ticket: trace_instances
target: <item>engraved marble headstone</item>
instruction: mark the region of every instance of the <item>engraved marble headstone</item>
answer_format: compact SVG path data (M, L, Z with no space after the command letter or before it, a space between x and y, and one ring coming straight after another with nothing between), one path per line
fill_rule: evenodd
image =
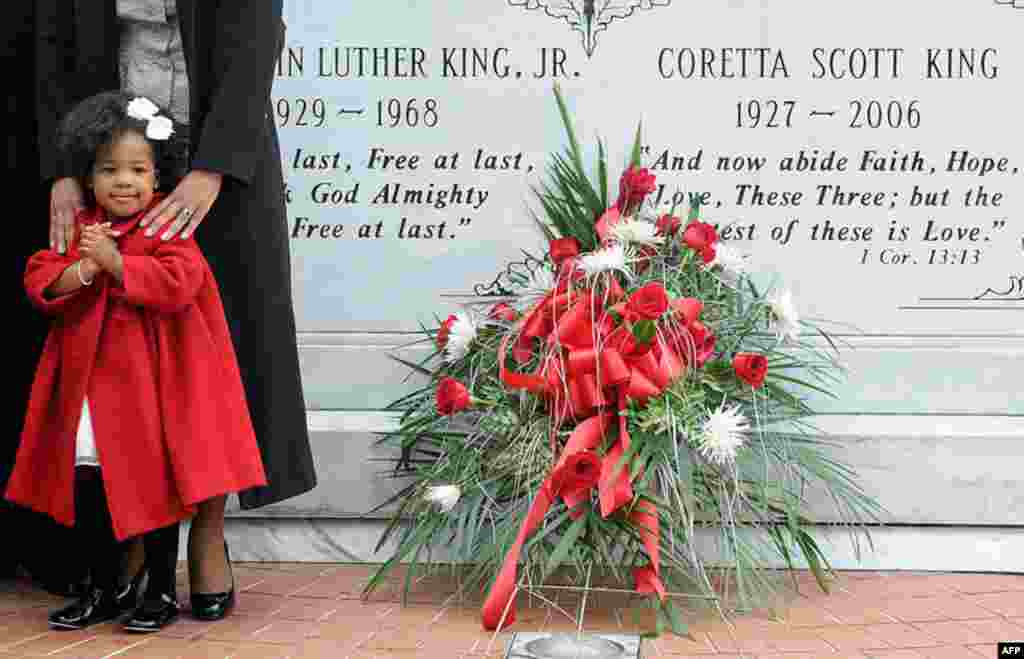
M520 632L513 635L508 651L505 656L506 659L639 659L641 640L639 635L617 634L604 634L546 633Z

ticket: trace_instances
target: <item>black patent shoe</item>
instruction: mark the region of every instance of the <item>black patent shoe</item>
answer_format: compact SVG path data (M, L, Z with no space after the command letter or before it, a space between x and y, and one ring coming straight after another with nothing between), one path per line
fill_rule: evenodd
M228 592L208 594L194 594L190 597L193 617L203 621L216 621L225 618L234 607L236 600L235 590L233 586Z
M160 631L178 618L179 612L179 607L175 598L168 594L162 594L158 598L152 599L146 598L124 623L123 627L125 631L145 633Z
M117 618L122 612L118 605L115 589L109 589L91 588L74 603L52 613L48 618L50 626L56 629L64 629L75 630L82 629Z
M126 585L121 587L116 595L119 609L123 612L134 611L139 605L139 600L140 596L143 591L142 587L147 573L144 569L140 569L132 580Z
M191 593L190 598L191 608L193 617L203 621L216 621L225 618L235 606L236 600L236 594L232 570L231 580L233 584L228 592L214 593ZM231 562L227 544L225 541L225 554L229 571L231 571Z

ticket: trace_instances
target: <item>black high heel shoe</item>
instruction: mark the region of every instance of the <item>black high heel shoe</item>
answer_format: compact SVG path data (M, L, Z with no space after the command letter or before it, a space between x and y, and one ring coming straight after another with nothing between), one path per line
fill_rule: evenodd
M193 617L203 621L216 621L225 618L235 606L236 600L236 592L228 546L225 541L225 555L231 577L231 587L229 591L218 593L191 593L190 598Z

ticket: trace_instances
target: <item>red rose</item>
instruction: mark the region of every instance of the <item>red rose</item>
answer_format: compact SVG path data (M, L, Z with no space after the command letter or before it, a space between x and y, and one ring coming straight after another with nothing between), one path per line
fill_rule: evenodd
M617 207L611 207L604 212L595 222L595 230L602 242L607 241L612 228L621 221L622 217Z
M694 343L695 363L698 368L702 367L707 360L713 355L716 342L716 338L700 321L695 321L689 325L689 331Z
M655 182L656 178L648 169L630 166L623 174L620 179L619 194L616 207L621 213L627 213L643 202L646 196L656 190Z
M468 390L464 385L453 378L449 377L444 377L439 381L436 392L436 407L439 414L447 416L467 409L471 403L471 398Z
M705 264L710 264L715 260L717 253L716 248L714 243L700 250L700 252L702 259Z
M660 217L656 222L657 233L660 235L673 236L678 232L682 225L681 218L666 214Z
M713 225L698 221L694 221L687 225L683 235L683 241L692 249L699 252L713 245L718 239L717 233Z
M570 454L553 472L551 483L554 493L562 495L587 491L596 486L600 478L601 461L593 451L585 450Z
M446 320L441 323L436 336L436 341L438 348L443 349L447 344L452 325L457 320L457 316L453 314L449 316Z
M514 309L506 303L499 303L492 308L489 314L490 318L509 322L513 322L517 319L518 315L515 309Z
M750 385L754 388L759 388L764 382L768 369L768 362L767 358L760 354L754 353L737 353L733 361L733 367L737 376L742 380Z
M627 302L627 310L642 319L651 320L657 320L668 308L669 302L667 293L663 285L659 282L650 282L632 293Z
M579 242L572 237L551 240L549 246L551 259L556 266L561 265L563 261L573 258L579 254L580 250Z
M677 318L683 323L688 325L697 321L703 309L703 303L699 300L695 298L678 298L672 301L671 306Z

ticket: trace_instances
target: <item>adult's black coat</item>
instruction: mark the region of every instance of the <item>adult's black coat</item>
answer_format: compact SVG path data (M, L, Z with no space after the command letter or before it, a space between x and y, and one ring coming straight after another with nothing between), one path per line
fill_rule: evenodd
M39 161L32 72L35 68L34 30L35 0L13 0L0 3L0 69L9 72L5 103L0 106L0 119L4 127L3 143L5 164L3 179L4 199L19 199L22 209L15 220L7 223L2 255L3 268L0 282L7 320L5 328L10 349L4 359L4 378L11 385L5 393L0 424L0 488L5 487L15 458L36 365L48 328L48 320L30 305L22 283L28 256L47 245L48 226L45 220L48 209L48 197L38 179L36 165ZM20 565L49 590L66 594L84 579L85 567L80 561L68 560L66 548L77 542L75 531L60 526L48 518L0 500L0 527L14 540L0 543L0 577L11 576Z
M269 485L240 494L242 508L257 508L312 490L316 481L309 443L299 369L290 276L290 261L280 153L269 99L277 58L283 43L282 0L176 0L190 83L190 130L193 148L191 167L223 173L223 185L214 207L195 234L220 286ZM119 87L116 0L36 0L37 96L41 176L45 181L70 173L54 146L59 119L77 102L90 95Z

